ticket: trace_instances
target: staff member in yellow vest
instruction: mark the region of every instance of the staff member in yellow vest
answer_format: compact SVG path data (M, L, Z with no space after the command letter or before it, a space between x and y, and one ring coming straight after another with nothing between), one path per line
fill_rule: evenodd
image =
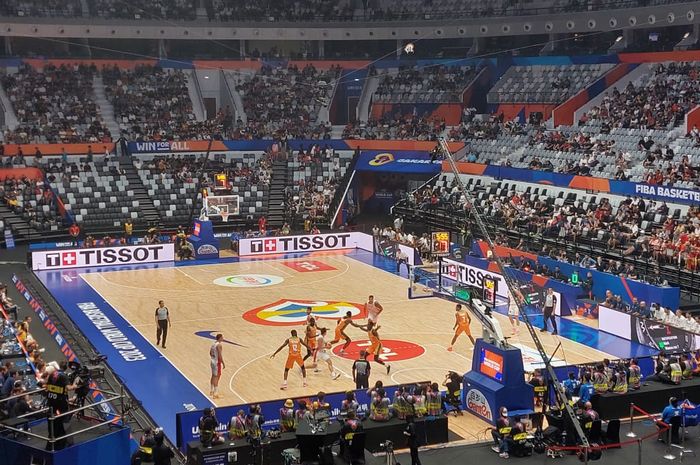
M628 378L628 383L629 389L636 390L640 389L641 385L641 370L639 366L638 367L638 362L636 358L630 361L629 371Z
M231 418L229 425L229 440L232 441L236 440L245 439L247 430L246 423L246 415L244 410L240 409L235 417Z
M378 388L371 402L370 409L370 419L374 421L381 422L390 421L389 406L389 399L385 397L385 392L383 388Z
M60 438L66 435L64 424L70 420L70 416L63 416L56 419L52 419L57 415L63 414L69 411L68 392L74 390L75 386L70 384L67 376L64 372L65 366L60 367L63 369L57 369L54 364L49 364L46 369L47 379L45 386L47 394L47 404L51 411L49 414L49 438ZM64 448L67 443L67 439L61 439L53 443L49 442L47 446L47 450L59 450Z
M280 422L280 432L292 432L296 430L296 425L294 411L294 404L292 399L287 399L285 402L283 407L279 410L280 416L279 420Z
M130 218L127 218L124 224L124 237L127 243L127 244L131 244L131 237L133 233L133 224Z
M155 311L155 318L157 329L157 340L156 345L160 345L161 341L162 336L162 348L165 349L168 330L168 327L171 326L171 322L169 313L169 309L164 305L164 301L160 300L157 307Z
M499 453L500 458L508 458L509 443L508 443L513 425L513 421L508 416L508 409L504 406L499 408L499 417L496 423L496 428L491 430L492 437L494 441L494 446L492 446L492 450L497 453Z

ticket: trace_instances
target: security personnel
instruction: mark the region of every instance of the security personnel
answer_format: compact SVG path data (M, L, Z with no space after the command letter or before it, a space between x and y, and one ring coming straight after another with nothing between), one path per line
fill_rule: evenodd
M621 362L613 376L614 381L613 392L623 394L628 392L628 383L627 372L623 364Z
M172 450L164 444L164 433L162 429L158 428L155 433L154 437L155 441L155 445L153 449L153 457L154 465L171 465L171 459L175 458Z
M341 456L348 458L350 454L352 444L355 434L363 432L363 427L361 422L357 420L356 415L354 411L348 411L347 416L340 430L340 450ZM347 462L350 463L349 459Z
M432 383L427 393L426 400L427 415L432 416L439 416L442 412L442 399L441 395L439 391L439 387L437 383Z
M166 340L167 336L168 328L171 324L169 310L164 304L164 300L160 300L157 307L155 311L155 317L157 328L157 340L156 345L159 345L161 342L161 335L162 337L162 348L166 349Z
M590 402L586 402L584 406L584 411L581 417L580 421L583 428L588 435L592 427L593 422L600 418L598 413L592 408L592 404Z
M496 423L496 428L491 430L492 437L495 443L491 450L498 453L503 458L507 458L509 448L508 439L510 436L513 425L513 421L508 416L508 411L504 406L499 408L499 417Z
M414 415L411 414L406 417L407 424L403 433L405 437L406 435L408 445L410 450L411 462L412 465L421 465L421 462L418 453L419 440L418 439L414 422Z
M670 377L671 383L676 384L680 384L682 379L682 369L678 358L674 357L671 361L670 366Z
M292 399L287 399L282 407L279 412L280 416L280 432L292 432L296 430L296 425L294 411L294 404Z
M206 447L222 443L224 440L220 437L216 431L219 424L218 419L216 418L214 409L210 407L204 408L203 415L199 420L200 440L203 446Z
M381 422L390 421L389 408L389 400L385 396L385 392L383 388L378 388L371 402L370 409L370 419L374 421Z
M259 446L262 438L262 424L264 423L264 419L261 413L261 409L259 405L251 405L249 409L249 413L246 419L246 423L247 433L254 447Z
M638 367L638 362L636 358L631 360L628 370L628 383L629 389L636 390L640 389L641 385L641 370L639 366Z
M399 386L394 395L393 406L394 415L399 419L404 420L408 414L411 410L411 406L407 400L405 396L405 389L403 386Z
M540 369L535 369L532 377L530 380L530 384L534 387L535 399L535 406L543 406L545 396L547 389L546 383Z
M56 415L63 414L69 411L68 392L74 390L75 386L70 384L67 376L63 370L56 369L54 365L50 365L45 369L48 375L45 387L47 394L47 404L50 409L49 428L50 436L52 438L65 436L65 432L64 423L69 421L69 416L63 416L55 420L51 418ZM47 450L59 450L65 447L67 443L67 439L62 439L52 443L47 444Z
M247 433L246 428L246 416L244 410L240 409L242 410L238 410L237 415L230 420L229 425L229 440L233 441L236 440L245 439Z
M593 374L593 384L596 394L601 394L609 391L609 380L605 372L604 364L600 363L596 365L595 370Z

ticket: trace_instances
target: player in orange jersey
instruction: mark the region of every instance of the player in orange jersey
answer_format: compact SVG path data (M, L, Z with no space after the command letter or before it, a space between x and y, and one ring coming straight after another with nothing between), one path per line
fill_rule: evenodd
M345 333L345 329L352 323L352 314L349 310L345 315L345 316L337 321L337 325L335 329L335 333L334 338L330 343L331 345L338 343L341 339L345 339L345 343L340 351L340 354L344 354L347 348L351 342L351 338Z
M455 333L452 340L450 345L447 350L452 351L455 343L458 337L461 333L465 333L469 338L474 345L475 341L471 334L470 328L471 318L467 311L463 309L461 304L457 304L456 307L455 319L455 323L453 329Z
M314 317L310 317L308 320L308 323L305 329L305 336L304 341L307 347L307 353L304 357L303 360L305 363L307 359L312 358L312 363L311 368L316 368L317 345L318 328L316 325L316 321Z
M388 374L389 374L391 367L390 365L385 363L380 357L383 348L381 340L377 331L382 327L376 325L371 319L366 325L359 325L352 323L355 326L367 332L367 335L371 346L367 350L367 355L374 355L374 361L385 366Z
M301 350L301 346L308 348L307 344L298 337L296 330L291 330L291 337L284 341L281 345L270 357L272 359L286 346L289 352L285 366L284 375L284 380L280 388L281 389L287 389L287 379L289 370L296 364L300 366L303 379L303 387L307 387L306 378L306 370L302 359Z

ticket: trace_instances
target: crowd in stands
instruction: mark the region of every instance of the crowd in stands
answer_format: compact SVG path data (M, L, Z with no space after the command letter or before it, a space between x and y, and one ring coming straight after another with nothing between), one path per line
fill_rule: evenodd
M404 115L396 114L392 116L388 113L379 118L371 118L367 123L351 122L344 127L342 138L347 139L392 140L414 140L425 141L436 140L446 129L444 118L424 116L420 117L415 114Z
M100 115L100 111L93 99L93 80L96 70L94 66L76 65L62 65L58 67L47 63L41 70L26 64L22 64L17 73L3 75L2 85L13 107L19 123L17 129L4 131L4 141L8 143L66 143L111 141L112 137Z
M486 196L480 209L490 215L495 223L512 231L519 231L534 236L549 237L576 243L586 240L606 245L607 249L619 251L622 256L638 256L647 259L655 265L669 264L682 266L689 270L698 270L700 255L700 208L691 206L683 217L678 209L672 213L667 203L628 197L615 206L605 197L589 201L556 202L553 197L534 195L503 189L500 194L490 194ZM426 187L411 194L409 201L423 211L441 207L453 211L468 211L471 207L464 196L459 195L457 188Z
M278 0L271 2L258 3L241 0L206 0L205 4L209 20L220 21L256 21L268 22L272 21L285 22L293 22L319 20L328 21L347 21L352 20L353 10L347 1L307 0Z
M4 0L0 5L0 16L19 17L75 17L82 16L82 9L80 0Z
M326 70L320 70L309 64L300 69L294 64L285 69L264 66L251 79L242 75L236 90L241 94L247 119L247 125L238 122L234 130L236 138L249 138L253 139L270 138L281 140L289 138L308 139L330 139L332 128L329 121L318 121L321 108L329 105L335 81L339 75L340 68L334 66Z
M443 103L448 102L460 102L462 93L475 76L476 72L475 68L468 66L461 67L457 66L450 67L444 66L429 66L424 68L410 67L400 67L398 73L388 73L384 75L375 93L375 102L386 102L390 103L409 102Z
M605 300L602 302L605 306L631 314L660 321L667 325L673 326L684 330L700 334L700 316L694 317L689 311L683 312L678 309L665 308L664 306L658 303L649 303L633 298L632 303L626 303L618 296L613 295L611 291L607 291Z
M150 0L147 2L129 2L114 0L88 0L88 10L91 16L96 16L111 19L125 19L158 21L165 20L192 20L196 18L196 2L192 0Z
M600 124L602 132L608 132L613 127L652 129L670 129L684 122L684 115L695 106L700 96L700 84L698 84L698 73L700 69L697 63L682 62L676 63L672 62L667 64L659 64L654 67L654 73L645 84L629 83L621 93L616 87L605 94L601 103L590 110L582 117L581 124L591 124L594 120Z
M0 419L12 418L29 413L36 408L36 401L21 394L35 389L37 382L45 381L47 376L46 371L47 364L43 359L44 349L40 347L31 333L32 316L27 316L20 320L18 313L19 307L8 294L8 286L0 282L0 328L0 347L7 360L0 365L0 399L18 396L5 402L0 403ZM9 360L11 355L21 354L25 350L26 358L18 357L21 361L14 362ZM31 369L31 365L24 363L25 359L37 369L34 373Z
M22 217L34 230L41 231L49 230L60 225L62 221L60 217L56 212L54 195L49 186L45 185L43 180L32 180L26 177L18 178L7 177L0 185L0 198L14 213Z
M302 171L307 167L316 167L318 171L322 164L328 162L332 163L331 177L326 177L321 181L312 177L305 177L285 189L285 208L289 222L294 225L301 220L304 224L305 231L310 232L314 225L328 219L330 205L335 195L336 189L341 177L340 172L340 159L333 149L327 146L323 147L317 144L306 149L302 147L294 156L299 163Z
M187 78L181 70L167 70L149 65L138 65L132 70L125 70L114 67L104 67L102 73L107 97L114 107L115 117L122 133L132 140L178 140L192 133L191 125L196 123L187 86Z

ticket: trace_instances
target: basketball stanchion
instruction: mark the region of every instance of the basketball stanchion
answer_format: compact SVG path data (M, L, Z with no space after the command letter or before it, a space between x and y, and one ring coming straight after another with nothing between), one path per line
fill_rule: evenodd
M634 438L638 436L637 435L634 431L634 411L635 413L634 403L630 403L630 430L626 435L626 437L630 438Z
M671 430L670 426L667 430L666 451L665 455L663 457L664 459L669 460L675 460L676 456L672 453L671 442Z

